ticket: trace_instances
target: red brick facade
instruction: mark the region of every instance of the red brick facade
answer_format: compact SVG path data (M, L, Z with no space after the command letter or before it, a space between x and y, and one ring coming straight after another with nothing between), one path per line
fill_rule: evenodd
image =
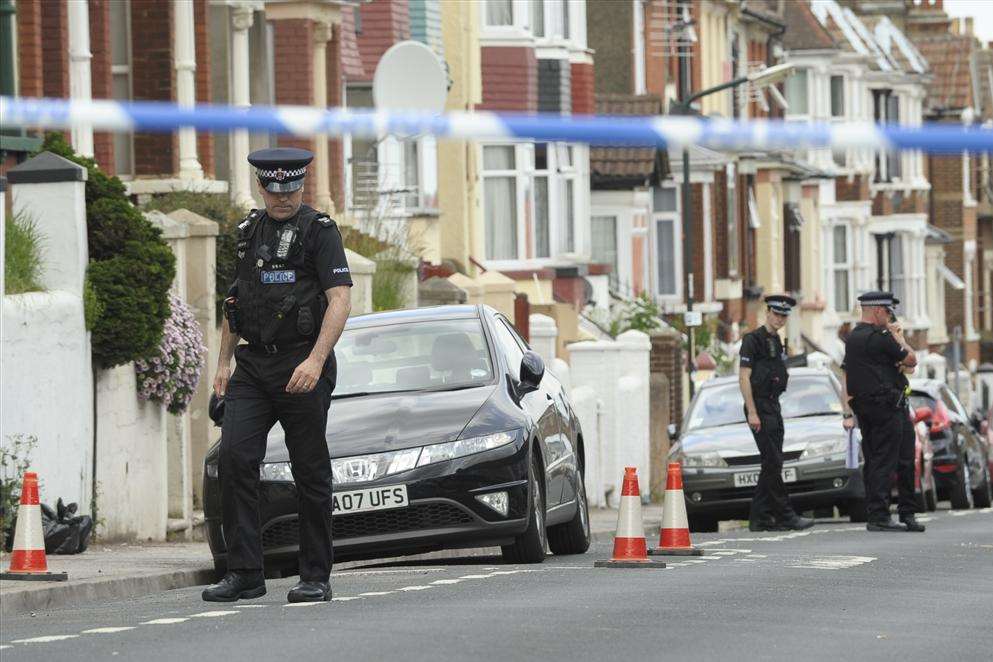
M272 21L274 36L274 59L275 103L279 105L312 105L314 100L313 82L314 78L313 63L314 23L308 19L286 19ZM302 138L280 135L277 143L282 146L314 150L314 139ZM307 204L314 202L313 168L308 170L304 192L304 200Z
M69 96L68 21L68 11L66 2L43 3L42 22L42 51L44 76L43 85L44 97L66 98Z
M582 63L571 63L571 110L572 114L580 115L587 114L591 115L595 113L594 69L592 64Z
M91 94L94 99L112 99L111 43L110 32L110 8L111 0L89 0L89 17L91 60ZM115 174L115 167L112 134L105 132L94 132L94 156L103 171L111 175Z
M851 201L868 200L870 196L868 179L863 176L857 175L850 179L847 177L839 177L835 179L836 187L836 201Z
M482 110L537 112L537 63L534 51L531 47L494 47L481 47L482 87L482 103L478 108Z
M44 75L42 43L42 18L41 5L40 1L21 0L17 7L18 85L18 95L25 97L40 97L44 95Z
M209 103L211 98L210 59L208 37L210 33L209 17L210 13L207 7L207 0L194 0L194 29L196 61L195 84L195 97L197 103ZM214 141L213 134L209 132L197 132L197 155L205 176L212 179L214 172Z
M376 65L387 50L396 43L410 38L410 24L409 5L407 0L379 0L375 2L362 4L360 9L361 31L356 33L359 51L363 64L365 80L372 80Z
M132 95L135 100L172 101L175 97L174 90L175 86L172 30L164 30L163 26L172 25L174 10L172 3L144 2L131 3L132 57ZM177 133L134 133L134 163L136 176L155 177L170 176L178 170Z

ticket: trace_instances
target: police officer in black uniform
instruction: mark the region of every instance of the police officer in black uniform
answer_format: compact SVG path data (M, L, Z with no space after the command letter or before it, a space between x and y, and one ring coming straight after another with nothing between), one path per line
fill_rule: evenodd
M915 352L905 341L901 327L892 321L892 311L898 302L890 292L879 291L862 294L858 299L862 307L862 318L847 338L843 369L845 373L844 424L847 430L853 426L852 411L862 432L863 472L866 494L867 526L868 531L916 531L922 529L914 518L912 474L909 489L901 489L900 523L892 522L889 509L893 473L898 469L901 446L906 446L907 408L903 368L913 368L917 363Z
M792 509L782 477L784 429L779 400L780 395L786 390L788 375L785 363L786 356L778 332L785 324L796 300L784 295L773 295L765 297L767 308L765 324L744 336L741 343L739 381L745 404L745 413L762 460L760 474L751 504L749 528L753 531L805 530L815 524L812 519L801 517Z
M334 347L349 315L351 278L340 234L334 220L302 203L304 178L313 153L302 149L280 148L255 151L247 159L255 167L266 210L253 210L238 227L237 279L224 306L227 322L224 326L214 391L225 400L218 467L228 571L222 580L202 591L205 601L227 602L265 595L259 511L259 470L266 451L267 434L277 421L283 426L299 501L299 581L288 593L289 602L327 601L331 599L330 574L332 563L331 520L331 466L326 437L327 414L335 381ZM236 360L236 370L228 373L232 355Z

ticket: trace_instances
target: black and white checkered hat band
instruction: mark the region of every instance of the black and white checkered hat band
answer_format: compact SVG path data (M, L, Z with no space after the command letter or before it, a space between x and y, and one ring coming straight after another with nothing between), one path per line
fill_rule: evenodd
M792 308L789 306L781 305L783 304L770 303L768 306L770 310L783 315L787 315L791 312Z
M860 301L861 306L876 306L893 307L896 305L893 299L889 298L880 299L866 300Z
M280 169L273 169L269 170L259 169L257 171L257 176L260 178L267 179L282 180L301 177L306 173L306 168L301 168L290 170Z

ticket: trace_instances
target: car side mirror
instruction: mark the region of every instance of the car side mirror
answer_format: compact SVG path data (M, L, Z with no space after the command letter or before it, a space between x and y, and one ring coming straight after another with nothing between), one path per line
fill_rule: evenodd
M676 424L672 423L667 426L667 430L668 434L670 440L675 440L677 436L677 428Z
M930 408L926 406L922 406L915 409L915 413L914 420L915 424L922 421L929 422L934 414Z
M520 383L522 395L537 390L543 378L545 370L545 366L541 357L536 353L532 351L527 351L524 355L521 362L520 371Z

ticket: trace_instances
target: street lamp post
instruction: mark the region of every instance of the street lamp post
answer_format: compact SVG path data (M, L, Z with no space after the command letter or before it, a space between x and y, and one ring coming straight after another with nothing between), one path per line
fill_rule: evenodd
M789 76L796 67L791 63L779 64L720 84L695 93L690 94L689 57L684 57L681 61L683 68L680 84L680 100L671 110L677 114L688 115L694 114L690 104L706 96L747 83L757 86L766 86L771 85ZM687 312L693 311L694 295L694 275L693 262L694 240L691 224L690 156L687 146L682 149L683 178L681 188L682 214L684 241L684 264L687 271L686 286L686 296ZM694 328L687 326L689 346L689 394L691 399L694 395L695 389L693 380L695 347Z

